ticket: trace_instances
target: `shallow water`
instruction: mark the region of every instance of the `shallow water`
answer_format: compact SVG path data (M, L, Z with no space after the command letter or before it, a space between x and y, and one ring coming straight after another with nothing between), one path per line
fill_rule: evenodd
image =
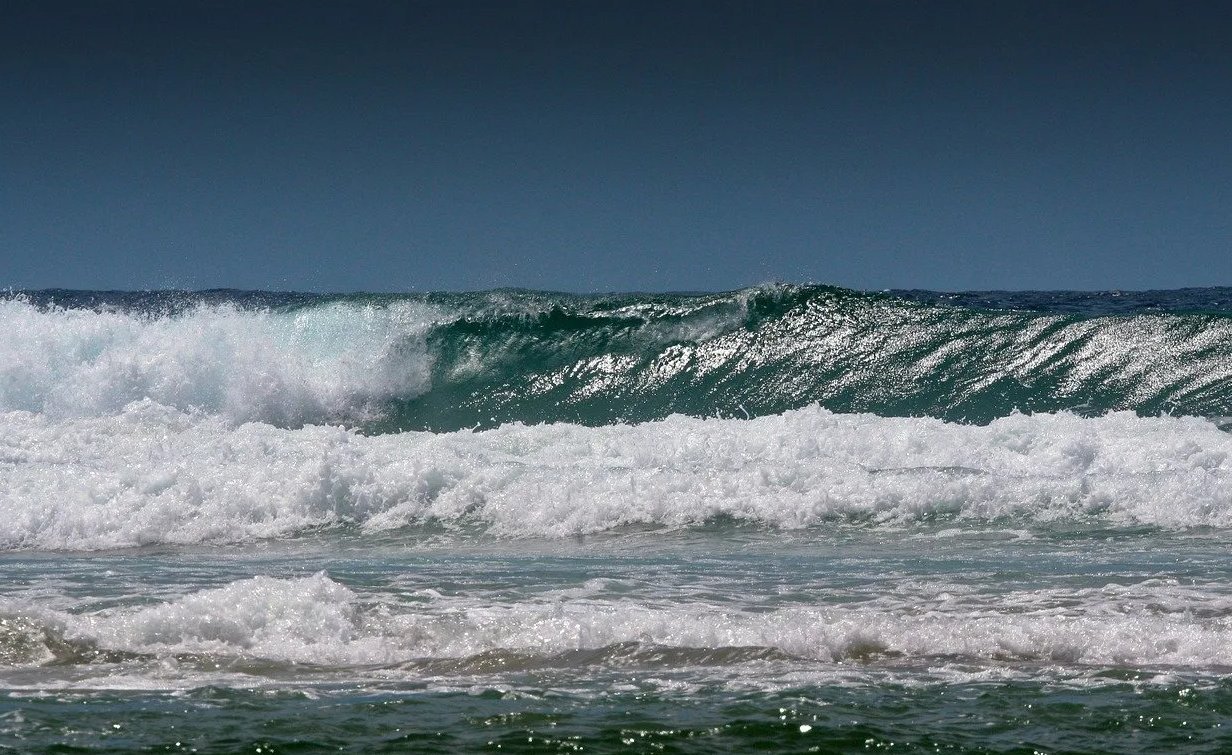
M945 523L890 529L856 525L789 532L720 523L684 533L619 532L564 541L508 541L474 538L459 546L389 534L375 544L347 534L219 548L169 547L85 554L8 554L0 565L10 580L4 596L5 697L0 703L0 743L21 750L66 746L126 750L268 751L441 749L733 751L885 748L967 751L1219 749L1232 695L1224 676L1232 665L1232 567L1224 532L1170 533L1147 528L953 527Z

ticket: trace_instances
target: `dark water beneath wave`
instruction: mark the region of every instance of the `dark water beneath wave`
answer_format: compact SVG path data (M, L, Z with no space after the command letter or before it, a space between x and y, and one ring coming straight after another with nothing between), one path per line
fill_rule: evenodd
M1008 753L1221 752L1226 743L1226 725L1232 713L1232 691L1225 682L1197 690L1182 680L1143 691L1131 680L1095 690L1059 692L1050 684L1029 683L918 685L887 680L850 688L806 685L764 693L698 689L683 693L624 690L595 698L531 686L527 692L515 689L418 694L404 688L359 692L325 688L307 695L297 691L259 692L210 688L176 696L153 693L73 693L56 700L20 699L0 706L22 711L20 724L0 716L0 731L20 732L66 751L278 752L677 752L681 753L812 752L1004 752Z

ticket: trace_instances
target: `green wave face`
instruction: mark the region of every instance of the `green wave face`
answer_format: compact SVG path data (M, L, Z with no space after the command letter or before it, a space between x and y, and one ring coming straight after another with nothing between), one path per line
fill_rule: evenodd
M870 412L885 416L934 416L950 421L984 423L1008 414L1064 411L1093 416L1115 410L1212 416L1232 415L1232 319L1217 313L1159 313L1103 315L961 308L823 287L780 286L717 295L594 297L512 293L441 297L439 303L458 308L457 317L434 327L427 337L432 387L418 396L394 399L372 430L483 428L506 422L572 422L591 425L652 420L673 414L738 417L774 414L816 402L835 412Z
M1221 289L1137 293L869 294L822 286L771 285L728 293L588 296L522 291L411 295L323 295L253 292L33 292L0 299L0 408L71 417L112 415L133 401L150 400L173 408L288 427L339 422L371 433L492 427L506 422L604 424L653 420L676 414L741 418L780 413L814 403L838 413L869 412L885 416L933 416L949 421L984 423L1013 413L1070 412L1093 416L1116 410L1221 417L1232 414L1232 291Z

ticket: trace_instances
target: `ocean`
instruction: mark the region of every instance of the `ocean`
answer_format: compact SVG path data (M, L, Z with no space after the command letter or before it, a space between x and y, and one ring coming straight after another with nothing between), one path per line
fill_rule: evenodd
M0 751L24 752L980 752L1229 752L1232 739L1232 288L1142 292L859 292L824 286L768 285L729 293L581 295L515 290L427 295L40 291L0 295Z

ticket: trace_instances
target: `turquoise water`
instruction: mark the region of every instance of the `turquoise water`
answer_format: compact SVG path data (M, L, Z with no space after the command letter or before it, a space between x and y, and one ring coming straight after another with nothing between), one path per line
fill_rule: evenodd
M1091 417L1118 410L1217 417L1232 415L1232 288L1133 293L1000 292L868 294L829 287L777 285L719 294L574 295L527 291L408 295L319 295L254 292L32 292L0 304L5 320L18 326L6 345L19 364L0 386L0 407L79 414L115 411L146 396L166 405L281 425L342 423L373 433L494 427L506 422L565 422L595 425L660 419L674 413L735 418L773 415L815 404L839 413L869 412L884 416L934 416L949 421L985 423L1013 412L1070 412Z
M525 292L416 297L38 292L0 302L7 323L0 340L0 749L22 752L514 751L519 752L1223 752L1229 747L1232 653L1232 436L1224 431L1231 368L1221 290L1119 294L872 295L784 287L725 295L587 298ZM990 386L1034 376L1029 395L1052 409L1030 414ZM492 314L497 299L523 315ZM672 337L653 334L672 317Z

